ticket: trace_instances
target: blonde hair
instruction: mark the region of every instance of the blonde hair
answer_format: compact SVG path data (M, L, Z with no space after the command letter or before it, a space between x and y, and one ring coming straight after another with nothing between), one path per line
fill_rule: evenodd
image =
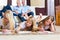
M54 21L54 17L53 16L49 16L47 17L41 21L39 22L38 27L45 24L43 23L49 19L51 19L52 23Z
M5 15L9 22L10 27L8 28L11 30L15 29L14 28L15 22L14 21L13 14L11 10L7 10L5 13Z
M43 23L49 19L51 19L52 23L54 21L54 17L53 16L49 16L47 17L40 22L44 22Z

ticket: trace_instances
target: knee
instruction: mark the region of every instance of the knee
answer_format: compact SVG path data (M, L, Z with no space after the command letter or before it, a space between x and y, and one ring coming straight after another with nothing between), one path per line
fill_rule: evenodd
M32 12L30 12L33 17L34 15L34 13Z

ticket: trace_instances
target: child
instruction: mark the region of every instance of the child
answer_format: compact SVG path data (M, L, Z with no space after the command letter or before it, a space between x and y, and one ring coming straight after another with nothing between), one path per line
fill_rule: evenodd
M3 28L3 29L7 29L12 31L13 30L14 30L15 25L15 21L14 20L12 11L8 10L3 14L3 19L2 17L4 27Z
M48 17L44 19L44 20L39 23L38 28L39 31L49 31L54 32L55 31L54 26L54 18L50 16L48 16Z
M31 19L29 18L28 20L21 23L20 23L19 27L16 28L17 33L19 31L32 31L33 25L33 23Z

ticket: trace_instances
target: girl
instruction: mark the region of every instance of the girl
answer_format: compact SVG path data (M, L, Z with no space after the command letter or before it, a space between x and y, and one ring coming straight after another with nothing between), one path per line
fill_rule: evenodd
M33 23L31 19L29 18L28 20L21 23L20 23L19 27L16 28L16 32L21 31L32 31L33 25Z
M41 21L38 26L38 30L41 31L50 31L54 32L55 31L54 26L54 18L50 16L48 16L48 17Z
M8 10L3 14L2 22L3 20L3 26L4 24L3 29L6 29L13 31L11 30L14 30L15 25L15 21L14 20L12 11ZM6 30L2 30L4 31Z

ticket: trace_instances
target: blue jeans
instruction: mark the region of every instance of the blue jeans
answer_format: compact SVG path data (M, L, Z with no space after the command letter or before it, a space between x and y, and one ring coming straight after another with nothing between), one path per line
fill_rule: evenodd
M27 20L23 17L22 18L22 13L21 13L19 14L18 15L18 16L22 22ZM32 12L27 13L28 16L32 15L33 17L34 15L34 13Z
M23 17L22 18L22 14L18 14L18 16L21 21L22 22L27 20Z
M32 12L27 13L28 16L32 15L33 17L34 15L34 13Z

